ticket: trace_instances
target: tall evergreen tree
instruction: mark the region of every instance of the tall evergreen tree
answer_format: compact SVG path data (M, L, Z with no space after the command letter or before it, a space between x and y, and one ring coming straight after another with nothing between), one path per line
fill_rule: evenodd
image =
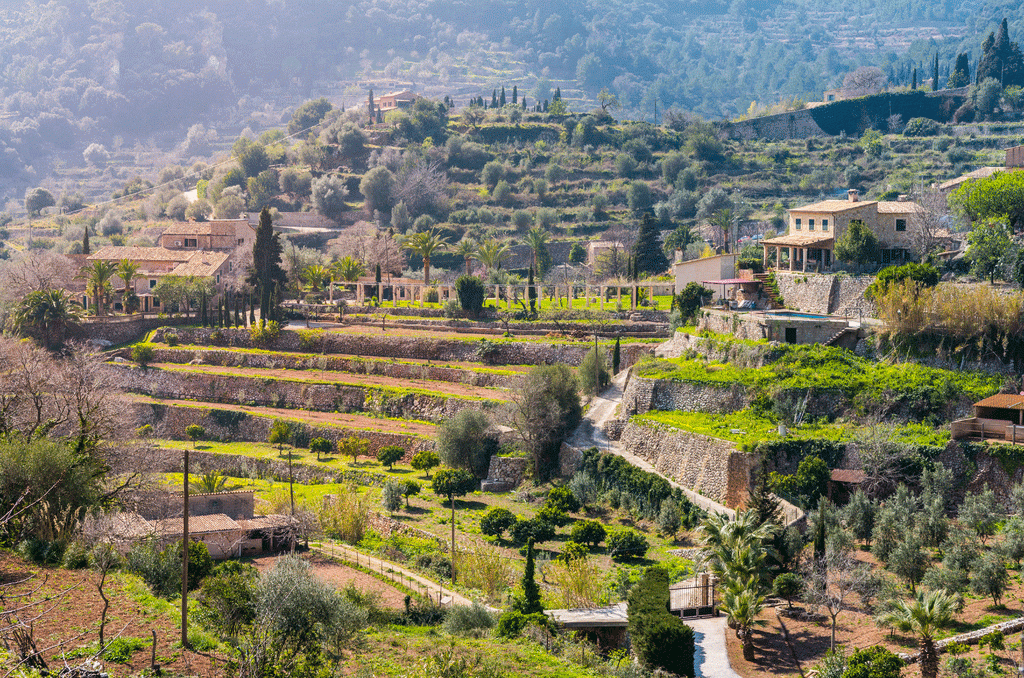
M91 254L90 248L89 235L89 225L87 222L84 229L82 248L83 246L83 254L87 255Z
M669 263L659 241L659 232L653 216L650 212L646 211L643 215L639 234L633 248L634 270L634 276L639 277L645 274L659 274L668 269Z
M1001 87L1013 85L1024 85L1024 64L1018 44L1009 40L1007 21L1004 17L997 33L990 33L982 45L982 55L977 68L977 82L980 83L989 78L997 80Z
M282 247L279 234L273 231L272 220L269 209L265 207L261 212L253 252L253 268L246 282L253 286L260 296L260 317L263 322L273 319L273 299L275 295L275 288L287 286L287 275L281 265L282 257Z
M497 91L496 89L492 90L491 108L497 108Z
M912 90L916 90L917 86L917 68L913 68L912 83Z
M506 94L504 86L502 86L500 94L498 104L499 102L499 107L504 107L506 104Z
M518 104L518 97L517 86L515 85L513 86L512 99L512 104L514 105Z
M932 90L937 92L940 88L939 81L939 59L937 51L934 57L933 69L932 74Z
M536 316L536 305L537 293L535 285L534 270L532 266L529 268L528 281L528 294L531 316Z
M531 536L527 542L527 549L526 562L521 584L523 595L520 612L524 614L542 613L544 609L541 600L540 588L535 580L535 567L534 540Z
M370 88L368 99L368 113L369 123L372 124L375 122L375 107L373 90Z
M612 362L612 368L613 374L617 374L619 372L621 357L620 338L616 336L616 341L614 346Z
M777 525L783 525L783 519L778 498L771 493L769 486L769 473L766 465L762 464L755 484L749 495L746 508L755 511L759 525L770 523Z
M201 326L206 327L210 324L208 323L207 300L207 296L205 291L201 294L200 303L200 308Z
M948 79L947 87L953 89L966 86L971 84L969 55L966 53L961 53L957 56L954 68Z
M558 87L557 86L555 95L553 96L553 100L556 101L561 100L562 96L560 91L560 87Z

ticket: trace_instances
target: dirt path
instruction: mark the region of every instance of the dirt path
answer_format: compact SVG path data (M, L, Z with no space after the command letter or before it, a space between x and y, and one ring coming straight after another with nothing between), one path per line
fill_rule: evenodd
M436 434L436 427L431 424L410 421L406 422L372 417L355 414L319 412L304 410L276 408L172 399L162 399L139 395L131 395L130 399L140 402L177 406L186 406L244 412L251 414L277 417L297 420L316 425L328 425L346 428L375 430L383 432L401 434L414 434L431 437Z
M376 577L353 568L341 565L321 557L315 555L311 558L307 558L313 571L317 577L333 585L339 589L343 589L351 585L361 592L370 592L377 596L382 606L394 609L404 609L404 600L405 594L397 588L390 586ZM273 568L279 556L273 555L254 558L252 563L261 573Z
M203 365L183 365L172 363L154 363L153 366L170 371L228 375L246 377L271 377L287 380L327 382L361 386L381 386L399 388L416 388L433 393L500 400L509 400L509 395L506 390L468 385L452 382L398 378L379 375L366 375L341 372L314 370L297 370L270 368L219 366Z

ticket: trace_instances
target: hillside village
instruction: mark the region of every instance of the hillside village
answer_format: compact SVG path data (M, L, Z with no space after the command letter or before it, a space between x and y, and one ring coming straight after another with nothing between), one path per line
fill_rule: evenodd
M980 677L1016 672L1024 645L1024 240L1024 129L1019 86L981 77L996 71L1024 79L1024 65L1003 21L962 83L959 65L880 91L850 91L808 107L713 123L670 110L659 124L615 120L619 97L605 88L586 113L574 112L557 85L546 99L512 86L433 97L408 86L372 91L355 107L313 97L204 160L134 177L100 198L29 188L20 213L0 217L0 563L0 662L9 676L656 676ZM117 162L95 148L86 161L95 173ZM878 39L903 44L914 31L895 28Z

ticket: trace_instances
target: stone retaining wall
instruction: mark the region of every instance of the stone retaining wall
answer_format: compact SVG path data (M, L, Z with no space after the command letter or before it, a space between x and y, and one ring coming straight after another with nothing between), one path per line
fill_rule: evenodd
M192 323L195 319L177 318L164 318L137 316L125 317L119 316L115 318L103 319L90 319L75 326L69 331L69 337L74 340L81 341L88 341L92 340L107 341L114 345L135 341L146 333L161 327Z
M658 346L655 350L655 356L661 358L703 358L710 361L729 362L741 367L762 367L773 362L785 352L780 343L762 343L752 344L722 340L714 337L688 333L677 330L672 339Z
M852 276L845 274L824 274L776 271L776 281L786 307L808 313L835 314L843 314L848 312L852 315L857 315L855 309L859 308L864 317L874 317L877 312L876 306L865 298L864 293L868 286L876 279L872 276Z
M631 423L623 430L621 443L623 448L648 462L660 473L712 500L733 508L742 506L748 495L757 461L754 455L738 452L732 442L697 434Z
M275 459L257 458L234 454L214 453L194 448L190 453L190 474L194 476L209 472L216 472L235 478L254 478L287 481L289 474L287 459ZM384 480L378 475L356 469L338 469L318 468L314 466L316 454L307 450L299 449L295 453L308 459L305 463L293 462L292 467L292 476L295 482L307 484L337 483L351 481L360 485L381 486ZM151 452L148 458L151 465L147 471L161 473L181 473L183 469L183 458L181 450L159 449ZM223 510L231 516L235 513Z
M452 382L482 387L515 388L522 384L523 376L500 374L428 364L417 364L380 360L363 360L358 357L280 353L274 354L199 349L188 347L163 348L158 344L154 351L153 362L275 369L314 370L384 376L394 378ZM128 358L127 350L122 357Z
M393 518L371 511L368 515L368 526L385 539L389 538L395 533L407 535L431 541L437 544L441 551L448 552L448 543L444 539L426 531L413 527Z
M503 484L508 485L508 489L513 489L519 485L525 477L529 466L529 459L522 457L508 457L495 455L491 457L487 476L487 480L498 481Z
M207 439L227 442L234 441L266 442L276 417L204 407L174 407L156 403L133 403L128 410L135 427L151 424L154 437L186 440L185 430L189 424L198 424L204 427ZM422 449L434 449L433 441L416 435L352 429L341 426L322 425L318 426L292 421L292 425L303 426L310 438L323 437L335 443L342 438L354 435L368 441L368 455L373 456L384 446L398 445L407 449L407 459Z
M753 399L742 385L717 386L653 379L631 376L623 395L619 417L625 419L635 414L641 414L651 410L670 411L690 411L714 413L730 413L747 408Z
M498 401L401 392L379 387L294 381L280 379L209 374L138 368L134 366L114 364L105 366L116 373L116 381L124 390L156 397L327 412L362 412L396 418L440 422L446 420L465 408L496 409L499 405Z
M482 362L495 365L527 365L563 363L577 367L593 345L586 342L559 344L540 342L493 341L486 345L479 341L416 337L412 338L346 334L326 332L317 339L316 351L325 354L338 354L374 357L424 359L442 362ZM248 330L238 329L190 328L173 328L181 344L234 346L282 351L305 352L310 350L308 338L305 347L298 331L284 330L266 347L254 347ZM652 352L657 343L627 343L621 345L621 369L625 369ZM154 333L153 341L163 342L165 331L160 329ZM222 340L219 344L210 340L213 331L220 331ZM484 346L488 349L485 356L480 355Z

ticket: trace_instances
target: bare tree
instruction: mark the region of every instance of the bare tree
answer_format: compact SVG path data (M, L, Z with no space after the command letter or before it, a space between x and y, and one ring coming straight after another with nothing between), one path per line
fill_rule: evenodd
M12 305L31 292L58 289L71 289L74 285L74 280L79 268L68 257L46 250L30 250L16 258L4 263L0 267L0 306Z
M810 559L805 568L805 577L807 584L804 599L811 606L825 608L831 619L831 648L835 649L835 637L838 615L845 610L851 609L853 599L868 590L872 582L870 567L865 563L857 561L848 550L829 544L824 555Z
M880 68L873 66L863 66L846 75L843 82L843 92L848 96L862 96L879 93L887 84L887 78Z
M896 440L896 430L893 425L885 422L879 417L873 417L866 426L862 427L855 438L856 453L866 477L860 486L868 496L874 498L886 497L892 493L899 484L911 480L905 468L905 450Z
M428 213L436 217L447 216L449 205L449 181L439 162L420 162L401 174L399 178L399 188L395 200L404 202L410 213L414 216Z
M951 219L947 201L937 188L926 188L921 191L919 195L915 196L918 207L910 212L910 233L912 249L917 256L923 258L933 251L947 239L948 230Z

